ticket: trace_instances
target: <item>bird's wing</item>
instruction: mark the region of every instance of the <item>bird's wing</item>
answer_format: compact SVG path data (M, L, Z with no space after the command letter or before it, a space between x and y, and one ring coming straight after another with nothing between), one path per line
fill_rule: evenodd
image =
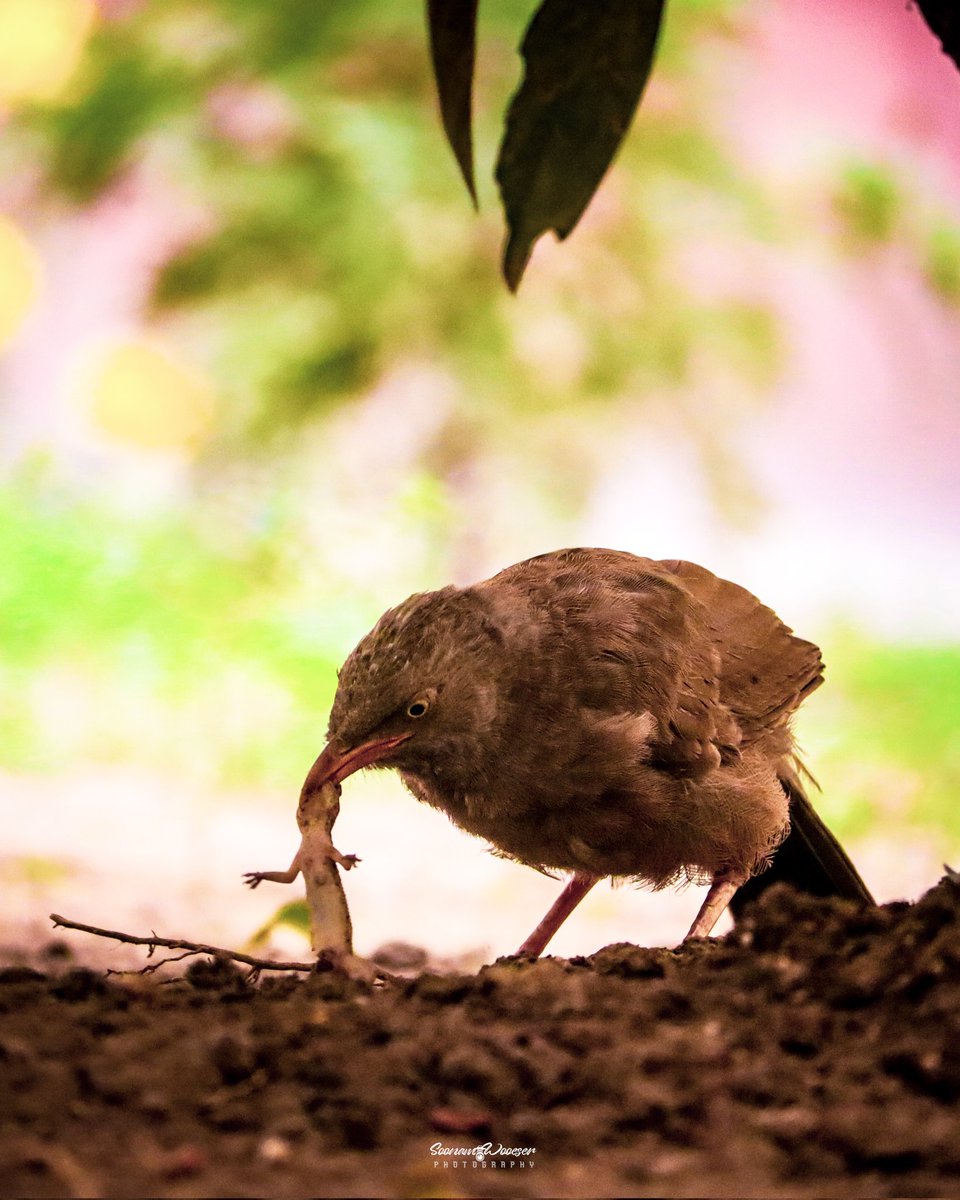
M709 635L720 657L720 700L735 717L747 743L780 724L823 679L823 664L818 646L795 636L774 612L744 588L716 576L704 568L682 560L663 560L654 565L676 577L702 608Z
M668 769L698 778L776 726L823 680L819 649L797 637L750 592L692 563L679 560L651 560L612 549L576 548L545 554L510 567L495 579L517 584L543 613L562 613L571 657L567 670L587 707L627 712L649 711L657 718L658 734L652 746L654 759Z
M643 752L664 768L679 774L698 778L737 752L743 735L721 699L721 657L707 629L702 606L680 580L657 563L623 552L599 549L571 549L543 555L507 569L490 582L515 586L526 601L520 610L536 612L535 624L545 640L537 655L536 673L543 674L549 661L556 665L547 692L563 691L586 712L616 719L650 713L656 720L656 733L643 742Z
M697 779L737 755L745 734L723 697L723 656L711 635L703 606L673 574L663 572L653 561L635 558L629 570L622 563L613 584L611 602L630 612L635 652L635 706L644 705L657 718L658 734L651 742L652 760L671 771Z

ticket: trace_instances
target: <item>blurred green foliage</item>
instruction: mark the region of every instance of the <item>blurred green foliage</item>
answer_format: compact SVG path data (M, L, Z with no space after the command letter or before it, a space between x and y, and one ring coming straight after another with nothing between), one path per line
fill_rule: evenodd
M960 786L960 646L878 645L849 632L830 653L829 682L838 687L835 702L827 701L827 711L839 722L821 756L824 775L838 771L842 789L838 814L852 829L882 828L889 822L898 823L905 818L921 826L948 831L955 838L960 837L960 814L956 801Z
M870 162L858 158L842 165L834 195L834 210L839 222L841 236L849 252L861 254L895 242L902 245L916 262L920 273L934 293L951 306L960 306L960 227L943 212L929 211L930 206L919 203L910 182L893 165L883 162Z
M893 237L905 207L900 188L892 170L885 164L856 160L843 166L835 200L836 209L848 233L861 243L886 243Z
M65 769L84 763L130 763L231 788L294 787L321 746L338 666L358 636L377 618L382 601L322 567L303 582L301 532L281 519L225 549L220 531L197 520L196 509L137 519L102 504L60 505L48 485L26 475L0 489L0 537L5 559L0 585L0 627L6 632L0 675L0 768ZM909 821L960 839L960 646L884 645L844 633L826 650L830 680L801 713L800 732L812 766L826 787L820 804L842 836Z
M60 769L75 761L141 761L156 767L211 771L216 779L238 785L285 777L285 769L316 754L344 647L344 614L351 614L359 633L375 615L369 600L331 573L321 587L311 573L311 596L296 592L295 544L282 525L266 530L250 529L227 549L212 526L205 533L195 511L168 511L141 520L126 517L98 501L62 496L33 479L20 477L0 489L0 537L5 559L0 582L0 626L5 632L0 678L0 758L7 767Z
M70 866L58 860L32 855L6 857L0 864L0 879L5 884L15 886L25 884L40 889L69 879L73 873Z
M565 371L549 369L551 352L517 326L518 305L504 293L497 267L501 220L489 178L505 105L520 76L517 42L534 5L495 0L482 6L476 110L483 214L473 215L440 130L429 71L421 5L392 0L275 0L148 0L96 32L80 77L61 104L20 113L8 135L26 134L25 152L45 165L49 187L81 206L142 163L162 174L202 208L202 230L158 268L152 311L207 356L227 395L220 438L210 454L243 454L284 441L307 421L359 396L399 362L428 361L457 381L471 418L459 426L461 458L490 443L509 444L514 414L572 411L588 422L597 401L632 407L652 394L682 390L712 374L751 390L768 379L780 352L772 317L758 295L703 298L688 286L674 254L690 230L676 215L697 206L705 230L750 238L759 221L773 227L763 197L728 158L712 127L711 98L699 66L711 39L735 37L742 0L677 0L670 9L648 101L578 240L578 266L544 258L525 283L522 305L527 325L566 324L578 348Z
M80 762L132 762L233 787L296 786L321 743L338 662L391 599L356 581L304 528L313 502L268 452L301 449L319 475L336 472L320 442L339 408L365 400L381 381L422 363L451 390L449 405L401 482L363 481L380 505L367 536L406 536L420 586L444 581L458 552L458 509L495 493L531 523L543 498L573 517L604 458L597 445L617 435L637 407L652 401L698 446L727 498L741 486L735 448L741 417L771 384L782 358L778 329L761 290L699 291L693 278L698 251L781 237L788 219L736 161L716 126L716 49L735 45L747 7L742 0L672 0L650 89L626 145L569 247L540 247L517 301L507 296L498 275L500 217L489 176L505 106L521 67L515 48L534 3L484 0L476 103L481 216L473 215L436 119L420 2L379 0L147 0L98 28L77 81L59 103L25 107L7 121L2 159L8 176L44 174L37 211L53 197L81 209L130 178L197 209L193 235L158 266L148 317L206 361L222 387L221 424L193 478L200 501L137 517L27 471L0 483L0 765L13 769L64 769ZM829 655L830 683L803 714L812 764L828 786L823 806L845 833L901 811L960 835L957 792L960 649L874 645L847 638ZM960 303L960 230L943 219L916 215L908 184L886 165L857 161L838 167L834 210L848 249L862 254L902 236L915 248L932 286L948 303ZM266 460L270 483L260 490L230 476L238 462L255 473ZM224 520L216 498L245 507L253 490L252 518Z
M960 227L943 222L935 226L930 232L927 238L925 267L927 276L933 289L945 300L955 306L960 307Z

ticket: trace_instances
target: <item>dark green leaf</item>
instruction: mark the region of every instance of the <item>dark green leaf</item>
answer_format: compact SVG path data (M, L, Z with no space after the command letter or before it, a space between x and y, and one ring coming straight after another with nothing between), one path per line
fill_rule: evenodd
M473 201L477 202L473 166L472 127L472 86L475 60L476 28L478 0L427 0L431 55L444 129Z
M521 86L511 103L496 173L507 218L508 237L502 266L510 290L517 289L535 241L550 228L562 239L570 234L590 201L630 125L652 65L664 0L544 0L527 29L521 48L527 70Z
M918 7L931 30L941 42L944 53L951 57L956 65L960 68L960 17L955 0L918 0Z

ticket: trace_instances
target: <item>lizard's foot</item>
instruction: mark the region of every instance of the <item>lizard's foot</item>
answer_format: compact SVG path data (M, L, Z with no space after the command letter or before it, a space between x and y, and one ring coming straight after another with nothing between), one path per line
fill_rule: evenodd
M317 956L318 968L322 971L331 970L345 975L351 979L371 983L381 973L372 961L344 950L333 948L325 948L319 952Z
M341 867L345 870L349 871L362 861L356 854L342 854L338 851L334 851L333 860Z

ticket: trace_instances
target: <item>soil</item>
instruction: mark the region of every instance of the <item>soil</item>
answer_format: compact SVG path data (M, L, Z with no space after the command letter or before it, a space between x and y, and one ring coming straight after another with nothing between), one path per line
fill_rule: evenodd
M589 958L499 961L472 974L425 973L372 986L329 972L304 977L264 976L254 984L226 961L197 959L180 977L108 976L69 964L43 972L17 965L0 971L0 1194L23 1196L825 1196L949 1196L960 1192L960 884L948 877L918 901L867 909L772 888L726 939L691 943L677 951L611 945Z

